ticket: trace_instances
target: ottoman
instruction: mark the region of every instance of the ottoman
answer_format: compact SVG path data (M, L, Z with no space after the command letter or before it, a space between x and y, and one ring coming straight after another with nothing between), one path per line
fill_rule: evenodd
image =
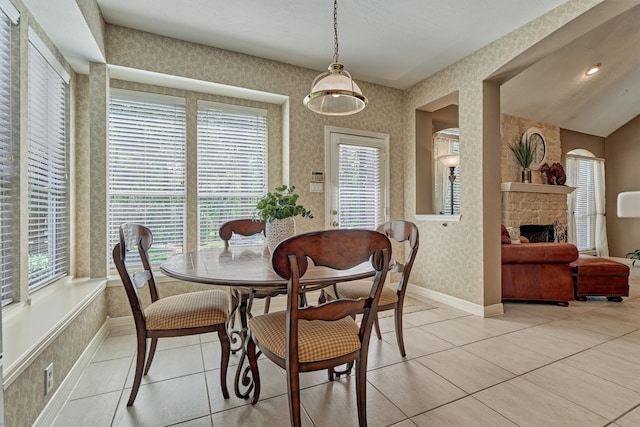
M581 301L585 301L587 296L605 296L608 300L621 302L623 296L629 296L629 287L628 280L630 268L627 265L614 261L608 259L585 255L580 255L579 258L570 263L574 283L575 299Z

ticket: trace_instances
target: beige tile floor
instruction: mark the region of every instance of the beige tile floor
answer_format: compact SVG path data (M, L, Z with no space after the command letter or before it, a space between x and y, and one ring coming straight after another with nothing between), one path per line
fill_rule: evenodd
M505 315L483 319L432 300L433 309L404 314L407 358L399 357L391 317L381 319L383 340L372 337L370 347L367 396L368 421L370 426L412 427L417 426L595 426L640 427L640 268L636 266L631 275L631 296L619 304L600 298L571 303L568 307L534 304L505 304ZM134 366L135 339L133 335L108 337L82 376L56 419L55 426L208 426L283 426L288 424L288 405L284 372L265 358L261 359L260 368L263 389L260 400L255 406L233 395L233 377L239 358L233 355L228 380L232 396L227 401L221 397L218 371L220 352L215 336L210 335L161 340L152 368L143 382L133 408L126 408ZM324 372L301 374L301 394L304 426L357 426L354 379L350 377L328 382Z

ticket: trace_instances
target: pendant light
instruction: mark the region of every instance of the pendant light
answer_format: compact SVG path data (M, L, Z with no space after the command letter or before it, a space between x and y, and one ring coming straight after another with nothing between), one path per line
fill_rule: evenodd
M339 61L338 48L337 17L337 0L334 0L334 45L335 49L333 59L333 63L329 65L328 71L317 76L312 83L311 92L304 99L304 105L312 111L323 115L340 116L348 115L356 113L364 109L368 101L350 75Z

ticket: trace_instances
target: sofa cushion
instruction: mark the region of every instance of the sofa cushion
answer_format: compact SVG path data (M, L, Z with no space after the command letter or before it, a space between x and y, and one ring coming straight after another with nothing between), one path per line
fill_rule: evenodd
M501 242L504 244L511 244L511 238L507 229L504 225L501 225Z
M580 276L601 276L612 277L619 276L628 277L630 269L628 265L615 261L609 259L585 255L581 255L569 264L573 272Z
M502 264L543 264L564 263L568 264L578 258L578 251L575 245L571 244L555 243L525 243L518 245L502 245Z

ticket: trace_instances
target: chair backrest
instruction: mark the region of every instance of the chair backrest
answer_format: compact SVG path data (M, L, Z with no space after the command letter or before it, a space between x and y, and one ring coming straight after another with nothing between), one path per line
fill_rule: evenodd
M144 309L139 296L138 289L147 284L150 292L152 302L159 300L158 294L155 281L149 260L148 252L153 242L153 236L149 228L140 224L128 223L124 223L120 225L119 234L119 242L115 246L112 253L114 262L124 286L132 311L137 329L146 329L146 321L144 315ZM131 272L127 264L127 254L137 248L142 264L141 270L135 272Z
M397 262L391 266L390 272L402 272L397 291L399 299L404 296L413 264L417 254L419 246L419 232L417 226L412 222L401 220L396 220L383 223L377 229L378 232L384 234L388 237L400 243L408 241L409 251L406 255L404 265Z
M278 245L272 256L272 263L275 273L288 280L287 318L287 338L288 354L297 354L298 319L315 320L335 320L359 313L363 313L359 334L362 344L362 348L366 351L375 313L389 265L392 250L390 241L385 235L372 230L339 229L305 233L289 238ZM317 266L324 266L332 269L345 270L356 266L364 262L370 261L375 273L370 293L367 298L355 300L338 299L316 306L298 307L300 280L307 270L309 258Z
M232 220L225 223L219 228L219 236L225 242L225 247L229 247L229 241L234 234L245 236L251 236L260 233L265 234L265 222L261 220L247 219L238 219L236 220Z

